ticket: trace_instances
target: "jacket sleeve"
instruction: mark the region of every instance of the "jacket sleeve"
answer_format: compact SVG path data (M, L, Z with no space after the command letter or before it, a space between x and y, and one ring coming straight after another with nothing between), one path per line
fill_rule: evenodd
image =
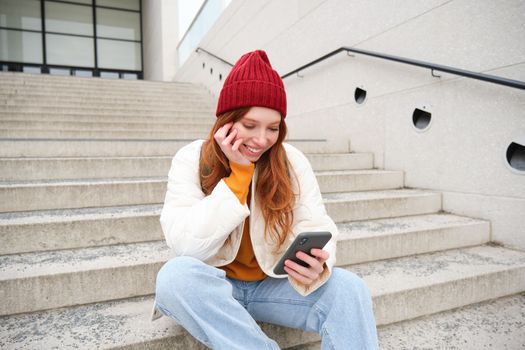
M233 230L243 222L250 212L246 204L242 205L234 193L229 188L223 180L218 183L212 192L207 197L201 190L199 175L199 151L187 146L179 151L173 159L168 178L167 191L163 208L161 213L160 220L167 244L174 252L176 256L190 256L204 261L217 253Z
M316 177L308 160L300 151L294 149L294 166L292 167L295 172L295 176L297 185L295 189L298 193L297 201L294 210L294 224L292 228L293 235L297 235L302 232L313 231L329 231L332 235L331 239L324 248L330 254L329 258L326 262L326 268L316 281L309 285L304 285L290 277L288 277L292 285L301 295L308 295L324 284L330 276L336 261L336 245L338 233L338 229L334 222L328 215L325 208L319 186ZM295 177L292 172L292 178Z

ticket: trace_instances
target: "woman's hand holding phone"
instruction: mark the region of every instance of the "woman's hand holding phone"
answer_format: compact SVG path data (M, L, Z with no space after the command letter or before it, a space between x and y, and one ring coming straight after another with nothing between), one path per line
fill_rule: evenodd
M243 165L248 165L252 163L243 156L239 149L244 139L236 139L237 134L237 130L232 128L233 123L231 122L224 125L218 129L214 136L221 149L229 160L235 163Z
M290 276L303 284L308 285L312 284L318 278L325 268L325 263L329 257L329 252L325 250L313 248L310 252L312 256L300 251L297 252L296 257L308 264L308 267L304 267L289 259L285 261L284 269L288 274Z

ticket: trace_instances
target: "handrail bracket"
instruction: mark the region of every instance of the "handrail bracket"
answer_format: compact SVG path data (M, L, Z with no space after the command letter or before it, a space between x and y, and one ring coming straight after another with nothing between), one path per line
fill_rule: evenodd
M438 75L434 73L436 71L433 69L431 69L431 75L434 77L441 78L441 75Z

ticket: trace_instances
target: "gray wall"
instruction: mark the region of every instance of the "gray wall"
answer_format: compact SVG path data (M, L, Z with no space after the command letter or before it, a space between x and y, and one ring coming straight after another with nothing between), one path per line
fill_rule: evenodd
M285 80L289 104L288 120L291 138L326 138L337 141L349 140L353 152L374 152L376 168L405 170L406 186L438 190L443 193L443 209L454 213L492 220L492 240L525 250L525 173L511 170L505 161L505 152L511 142L525 139L525 91L440 73L440 78L433 77L428 70L358 55L348 56L344 53ZM525 81L525 1L517 0L490 1L486 0L370 1L331 0L249 1L234 0L201 43L203 48L233 63L241 54L258 48L266 50L274 66L282 75L341 46L351 46ZM203 84L217 95L230 68L203 53L194 54L181 68L174 79ZM416 107L432 113L432 123L425 132L418 131L412 124L412 113ZM368 91L366 103L358 104L353 100L356 86Z

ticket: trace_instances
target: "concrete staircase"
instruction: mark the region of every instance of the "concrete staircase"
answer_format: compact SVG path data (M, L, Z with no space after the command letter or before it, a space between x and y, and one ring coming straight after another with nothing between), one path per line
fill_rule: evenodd
M124 81L1 73L0 78L0 306L0 349L92 348L115 349L202 349L182 328L166 317L152 323L150 319L156 272L170 256L158 220L165 192L167 174L172 157L179 148L195 138L205 138L213 122L214 108L206 91L191 84ZM433 191L404 188L403 172L374 169L372 154L350 152L349 145L322 141L289 141L307 154L316 172L328 212L338 224L341 234L338 250L338 265L356 272L365 279L373 295L376 318L379 327L525 291L525 253L490 245L490 222L442 212L441 194ZM263 329L284 348L300 348L319 339L317 335L265 324Z

